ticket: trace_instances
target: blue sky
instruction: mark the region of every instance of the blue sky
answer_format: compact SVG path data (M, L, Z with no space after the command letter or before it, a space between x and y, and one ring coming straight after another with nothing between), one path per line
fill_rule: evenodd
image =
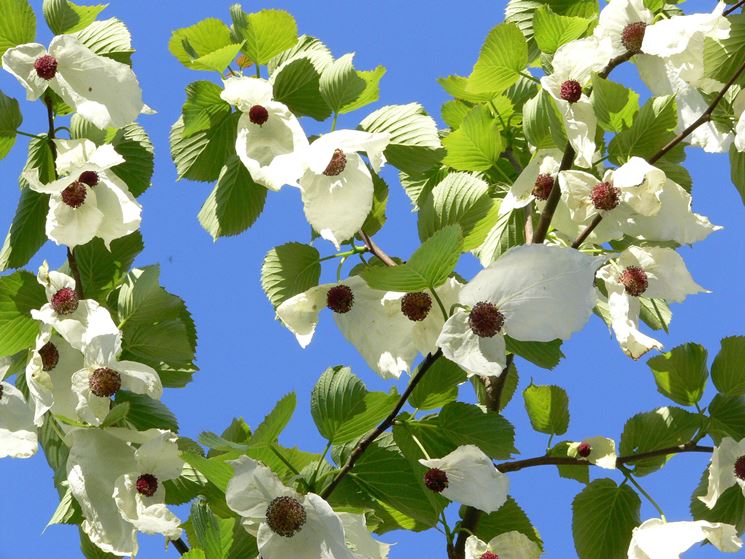
M310 240L298 193L290 187L269 195L266 211L248 233L214 243L195 218L213 185L177 181L168 150L168 129L179 114L186 84L197 79L215 79L207 73L186 71L166 50L171 31L210 16L228 20L229 0L117 1L103 13L126 21L137 51L133 61L147 101L159 114L140 119L156 145L156 171L151 189L143 196L145 249L137 264L161 263L163 285L185 299L196 320L199 336L198 363L202 370L185 390L169 390L164 398L179 418L183 435L195 438L201 430L220 431L236 416L242 416L255 427L281 396L294 389L298 395L298 412L280 441L318 452L324 444L313 428L309 411L309 391L325 367L347 364L373 389L389 390L392 382L381 381L343 339L328 316L323 317L314 342L304 351L277 321L259 285L259 270L265 251L285 242ZM287 9L296 17L300 32L318 36L338 56L354 50L357 69L386 65L379 104L340 118L339 127L353 127L378 105L419 101L439 121L439 107L448 98L435 79L450 74L468 74L489 29L502 20L504 1L469 0L456 3L446 0L353 2L335 0L255 2L243 6L247 11L270 7ZM712 359L723 336L742 334L745 219L741 202L730 182L727 158L689 149L688 167L694 178L694 208L725 228L683 254L695 279L713 293L696 296L676 307L670 335L660 336L667 348L692 340L706 345ZM528 382L560 384L569 391L571 418L569 439L601 435L618 438L628 417L669 403L657 391L646 364L625 358L601 321L593 317L586 329L563 346L567 358L551 373L518 361L522 390ZM55 526L41 534L57 503L50 473L41 454L30 461L0 461L2 484L0 503L0 559L28 556L78 557L78 539L75 529ZM571 500L583 487L575 481L560 479L553 467L511 474L512 493L537 526L546 544L546 559L563 559L575 556L571 535ZM688 498L707 462L704 455L687 455L674 458L663 472L642 479L643 486L659 501L670 520L688 519ZM416 218L391 168L383 174L391 185L387 225L376 238L389 253L407 257L417 245ZM382 539L397 543L390 556L394 559L427 555L444 558L444 539L437 531L417 535L392 533ZM0 212L0 230L11 222L17 199L16 179L25 158L24 138L0 165L4 192ZM519 394L505 411L518 430L517 446L525 458L543 453L547 437L531 431ZM22 103L25 132L43 131L42 105ZM141 557L177 556L172 548L165 553L161 537L142 537ZM56 267L62 263L63 248L48 245L32 263L34 267L45 257ZM0 90L22 99L21 86L6 74L0 77ZM638 86L635 70L628 65L611 76ZM478 269L475 260L466 256L460 270L469 277ZM304 123L309 133L324 132L330 124ZM323 255L334 253L330 243L316 244ZM715 557L712 551L696 550L688 556ZM50 36L42 22L38 39L47 42ZM642 518L655 516L654 510L645 503ZM696 2L696 9L710 9L715 2ZM472 398L468 385L461 389L464 398ZM41 0L31 1L40 14Z

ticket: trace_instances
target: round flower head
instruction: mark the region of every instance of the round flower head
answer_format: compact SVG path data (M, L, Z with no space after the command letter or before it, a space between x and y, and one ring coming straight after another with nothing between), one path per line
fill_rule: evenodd
M595 28L594 35L599 38L609 37L612 45L612 57L622 56L628 52L636 53L640 52L647 26L653 22L654 18L652 12L645 8L643 0L611 0L608 4L600 13L597 27Z
M49 272L47 263L43 262L39 269L37 279L44 288L49 302L40 309L31 311L32 317L51 327L69 344L74 348L80 350L96 336L105 335L118 335L119 331L106 308L102 307L96 302L92 300L79 300L75 291L75 281L67 275L55 271Z
M136 467L129 472L120 476L115 482L113 496L116 505L123 519L131 523L138 531L149 534L163 534L166 538L175 539L180 538L182 531L180 527L181 521L165 506L165 490L163 482L178 478L183 470L184 463L180 456L177 444L177 436L169 431L152 430L140 433L121 430L124 437L131 442L141 444L134 454Z
M17 458L28 458L37 453L38 443L33 411L29 406L20 391L14 386L6 382L0 382L0 458L10 457Z
M76 409L79 416L92 425L100 425L110 410L110 400L121 389L158 399L162 396L163 388L157 372L147 365L129 361L118 361L116 357L120 351L120 336L107 335L94 337L84 348L84 367L72 375L72 389L77 399Z
M324 284L314 287L283 302L276 310L277 316L296 337L302 348L306 347L311 341L322 310L327 307L332 311L339 330L356 347L371 368L384 378L398 378L402 372L407 372L418 352L412 341L412 328L414 323L401 312L402 293L389 293L371 289L360 276L353 276L337 284ZM422 338L428 338L426 332Z
M595 135L597 122L592 105L587 95L581 90L590 83L592 73L601 71L608 63L612 56L612 46L609 38L598 38L593 36L573 41L561 46L556 52L552 62L554 73L541 78L541 86L552 95L564 117L568 139L576 154L575 164L584 167L590 167L595 153Z
M325 239L340 247L340 243L351 238L359 231L372 208L374 187L370 171L358 152L365 152L375 173L386 162L383 153L389 141L388 133L371 133L349 130L339 130L322 136L313 142L307 152L306 171L300 181L301 191L306 218L313 228Z
M486 543L482 541L475 536L469 536L465 545L465 559L494 559L495 557L499 559L538 559L541 554L541 550L539 546L525 535L516 531L510 531L498 535Z
M628 553L628 559L679 559L680 555L697 543L707 540L719 550L725 552L738 552L742 547L742 541L738 538L735 527L731 525L703 521L667 522L657 517L646 521L633 530L632 537Z
M614 440L603 437L593 437L579 442L575 442L570 444L567 450L568 456L586 460L590 463L606 469L615 469L617 457Z
M340 519L343 525L347 547L351 550L354 559L387 559L391 545L379 542L373 538L366 524L366 519L364 514L357 514L345 512L341 512L336 514Z
M745 438L738 442L726 436L714 450L709 468L708 485L707 495L698 498L709 508L713 508L721 495L729 488L738 485L745 496Z
M62 178L47 184L40 183L37 170L23 174L32 190L50 195L50 204L46 224L46 235L57 244L73 247L87 243L95 237L101 238L108 248L112 241L136 231L141 223L141 207L129 191L128 187L111 169L125 161L111 145L97 146L89 140L55 140L58 152L57 171Z
M436 459L419 459L420 463L429 469L423 478L427 489L440 493L448 499L490 513L499 509L506 501L509 490L509 480L507 476L496 469L488 456L475 445L464 445L442 458Z
M633 359L637 359L652 348L662 349L662 344L640 332L638 326L641 304L638 297L643 296L652 299L662 299L673 302L681 302L689 295L707 291L694 281L687 269L683 260L673 249L658 247L640 247L632 246L622 252L616 261L610 263L598 272L598 277L604 281L608 296L608 303L612 328L623 351Z
M348 559L356 559L345 543L345 534L342 522L325 500L314 494L302 495L285 486L269 468L244 456L230 463L236 473L227 485L226 498L228 507L242 517L242 524L246 530L257 538L258 549L263 559Z
M551 341L558 338L567 339L585 325L596 303L593 275L603 261L571 249L538 245L528 245L511 249L478 275L461 290L459 301L468 309L458 308L445 324L437 342L446 357L472 374L498 376L506 366L505 342L504 335L523 341Z
M411 339L413 344L420 353L424 355L437 352L437 340L446 320L441 311L438 304L430 299L432 305L425 318L419 321L413 321L411 325ZM458 302L460 292L463 286L461 282L454 278L449 278L445 283L435 289L436 292L446 310L449 309ZM429 297L429 294L421 294Z
M559 171L562 153L555 149L538 150L524 169L511 186L500 206L500 214L503 215L514 209L523 207L529 204L534 200L546 200L553 186L555 178Z
M37 100L49 87L80 115L100 129L121 127L134 121L144 108L140 87L135 75L129 66L106 57L96 55L73 35L55 36L47 50L43 45L35 43L24 44L7 50L2 58L2 67L16 77L26 89L28 100Z
M236 152L255 182L271 190L278 190L285 184L297 186L297 182L304 170L303 158L308 142L300 123L291 111L283 104L273 100L272 85L265 80L241 76L228 78L224 83L224 90L221 94L222 99L235 106L243 113L238 123L238 130L236 144Z

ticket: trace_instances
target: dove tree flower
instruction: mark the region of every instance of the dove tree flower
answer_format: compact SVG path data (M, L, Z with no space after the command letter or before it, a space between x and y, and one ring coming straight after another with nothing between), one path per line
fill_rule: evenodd
M729 437L724 437L720 443L714 450L708 472L708 484L707 495L698 498L709 508L713 508L721 495L729 488L738 485L745 497L745 439L737 441Z
M524 341L551 341L555 339L567 339L586 324L596 302L594 275L602 260L571 249L541 245L528 245L511 249L478 275L462 289L459 298L460 305L445 324L437 342L446 357L472 374L499 376L506 366L505 335Z
M301 347L305 348L312 340L321 311L326 307L332 311L339 330L358 350L371 368L384 378L398 378L402 372L408 371L417 353L411 337L412 323L401 311L401 300L404 294L387 292L371 289L360 276L353 276L336 284L324 284L314 287L283 302L276 310L277 317L296 337Z
M679 559L680 555L697 543L707 540L720 551L733 553L739 551L742 547L742 542L737 535L736 528L732 525L702 521L667 522L663 519L653 518L646 521L633 530L632 537L628 553L628 559Z
M469 536L465 543L465 555L466 559L537 559L541 556L541 551L540 547L523 533L515 531L510 531L498 535L486 543L475 536Z
M37 170L24 175L32 190L50 195L50 205L46 223L46 235L57 244L72 247L85 244L97 236L109 247L112 241L134 232L139 228L141 221L141 206L132 195L127 186L111 169L125 161L112 145L106 144L99 147L89 140L55 140L58 152L57 171L62 178L47 184L40 183Z
M562 153L555 149L537 150L528 164L513 183L501 203L499 211L501 216L514 209L524 207L534 200L541 201L546 201L553 187L556 176L559 172Z
M673 249L661 247L642 247L632 246L622 252L618 258L599 270L598 277L604 281L608 296L608 304L611 320L611 326L623 351L633 359L637 359L652 348L661 349L663 344L637 330L641 306L640 296L674 302L681 302L689 295L707 291L694 281L687 269L681 256Z
M10 457L17 458L28 458L36 454L38 447L38 442L33 410L26 401L22 393L14 386L6 382L0 382L0 458Z
M497 470L489 457L479 447L472 445L460 446L444 457L433 459L420 459L419 462L428 469L424 476L424 484L431 491L439 493L448 499L468 506L472 506L487 513L495 512L505 503L509 492L509 478Z
M622 56L628 52L636 54L640 52L645 34L646 27L652 23L654 19L652 12L645 7L643 0L611 0L602 10L599 15L598 24L593 33L595 37L601 39L606 37L611 39L612 57Z
M437 340L446 320L438 305L427 292L415 292L403 295L400 300L401 311L411 322L411 341L418 351L424 355L437 352ZM445 283L434 289L446 312L457 302L463 285L457 278L448 278Z
M24 44L7 50L2 57L3 68L17 78L25 88L28 100L37 100L49 88L59 95L65 103L74 108L76 112L99 128L119 128L134 121L144 108L141 89L134 73L129 66L109 58L97 55L72 35L61 35L53 38L48 49L37 43Z
M307 152L306 170L300 181L300 186L306 218L321 237L332 242L338 249L343 241L350 239L359 231L372 208L374 189L373 178L365 162L358 152L365 152L374 171L378 172L385 162L383 153L390 139L389 133L372 133L350 130L340 130L323 135L312 143Z
M607 469L615 469L617 456L616 451L615 440L603 437L592 437L579 442L570 443L567 452L568 456L584 460L599 467Z
M257 538L258 549L263 559L283 559L289 557L300 559L356 559L345 543L345 533L342 521L325 500L313 493L302 495L284 485L271 469L245 456L228 463L233 467L235 474L228 483L226 495L227 506L241 517L244 528Z
M387 559L388 557L391 545L377 541L372 536L367 526L365 515L346 512L340 512L336 515L341 519L344 530L345 538L347 547L351 550L354 559Z
M308 145L308 140L297 118L284 104L273 100L272 86L268 81L258 78L240 76L228 78L224 82L224 89L220 96L223 100L236 107L243 113L238 123L236 150L238 156L255 182L271 190L277 191L285 184L297 186L297 182L304 171L304 155Z

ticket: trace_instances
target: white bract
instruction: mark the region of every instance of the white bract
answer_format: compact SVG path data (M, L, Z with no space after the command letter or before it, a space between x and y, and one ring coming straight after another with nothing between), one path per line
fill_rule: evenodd
M628 52L638 52L645 33L645 27L653 22L654 16L651 11L645 8L643 0L612 0L602 10L599 15L598 24L594 31L594 36L600 39L607 37L612 41L612 57L622 56Z
M383 152L389 143L389 134L347 130L339 130L322 136L313 142L307 152L306 170L300 182L305 214L308 221L321 237L330 241L338 248L342 242L351 238L360 230L373 205L374 182L370 171L358 152L365 152L374 171L378 172L385 162Z
M542 188L543 184L538 184L540 176L540 182L546 181L550 178L554 179L559 172L562 153L555 149L543 149L536 152L530 161L511 186L504 198L499 208L500 216L512 210L526 206L536 199L538 193L538 199L545 199L552 188Z
M340 518L322 498L315 494L302 495L284 485L271 469L243 455L238 459L229 463L236 473L227 485L226 498L228 507L242 517L242 524L246 530L257 538L258 549L263 559L286 559L290 557L297 559L356 559L345 543L345 532Z
M458 308L445 324L437 342L446 357L472 374L498 376L506 366L505 335L521 341L536 341L547 342L556 339L567 339L587 322L596 302L594 274L603 261L572 249L539 245L528 245L511 249L478 275L462 289L459 299L460 304L470 309Z
M499 559L538 559L541 554L541 549L537 544L522 533L515 531L511 531L500 534L493 538L487 543L483 542L475 536L469 536L465 544L465 555L466 559L481 559L490 553Z
M53 328L66 341L75 349L81 349L95 337L102 335L116 335L120 333L112 319L108 310L92 300L80 300L75 292L75 282L73 278L59 272L49 270L46 261L40 266L37 276L38 281L45 289L49 303L45 305L40 309L31 311L32 317Z
M742 541L738 538L735 527L731 525L701 521L667 522L657 517L646 521L633 530L631 543L628 552L628 559L679 559L680 555L697 543L707 540L719 550L725 552L738 552L742 547Z
M490 513L499 509L506 501L509 491L509 478L497 470L491 460L481 449L471 444L459 447L445 457L434 459L419 459L420 463L429 469L424 478L425 485L431 490L440 493L448 499Z
M432 305L428 314L423 320L411 322L411 340L418 351L424 355L437 352L437 341L446 320L437 302L430 297ZM459 295L463 285L460 281L455 278L448 278L445 283L436 288L434 288L446 311L458 302Z
M34 455L38 449L37 435L33 410L28 404L20 391L14 386L6 382L0 382L0 458L10 457L17 458L28 458Z
M564 116L568 140L576 153L575 163L582 167L590 167L595 153L595 137L597 122L593 107L588 96L582 92L582 88L589 85L592 73L601 71L611 59L613 50L610 38L587 37L562 45L556 52L552 62L554 73L541 78L541 85L555 100L559 109Z
M663 344L637 330L641 308L640 295L652 299L661 299L672 302L681 302L689 295L707 291L694 281L687 269L683 260L673 249L660 247L642 247L632 246L622 252L620 256L598 272L598 277L604 281L608 296L608 303L612 328L623 351L633 359L637 359L653 348L661 349Z
M59 95L65 103L98 128L119 128L134 121L144 108L140 87L135 75L129 66L106 57L97 55L71 35L54 36L48 51L42 44L28 43L7 50L2 58L3 68L16 77L26 89L28 100L36 100L49 88Z
M713 508L719 498L727 489L736 485L740 487L745 497L745 439L737 441L729 437L724 437L719 445L714 450L708 472L708 484L707 495L698 498L709 508Z
M228 78L224 83L224 90L221 94L222 99L235 106L243 113L238 123L236 150L238 156L249 172L255 182L271 190L278 190L285 184L297 186L297 182L304 171L304 155L308 145L306 136L297 118L284 104L273 100L272 84L263 79L242 76Z
M119 336L106 335L93 338L84 348L84 367L72 375L72 389L77 400L76 411L81 418L92 425L100 425L110 411L111 398L121 389L159 399L164 391L158 373L147 365L130 361L118 361L117 357L121 349L121 340Z
M579 442L570 443L567 452L568 456L584 460L599 467L607 469L615 469L617 456L616 451L615 441L611 439L603 437L592 437Z
M341 512L336 514L341 520L344 528L345 538L347 546L352 552L354 559L386 559L388 558L391 545L380 542L373 538L366 524L366 519L364 514L357 514L345 512Z
M33 191L51 195L46 224L46 235L58 245L73 247L87 243L96 237L101 238L108 248L112 241L132 233L140 227L142 207L131 194L128 187L114 172L112 168L125 162L124 158L116 152L112 145L106 144L99 147L89 140L56 140L58 155L56 162L57 172L62 178L46 184L40 182L37 169L23 174Z
M326 306L334 310L334 318L340 331L358 350L371 368L384 378L398 378L402 372L407 372L417 354L411 335L412 322L401 313L401 294L372 290L360 276L353 276L336 284L324 284L314 287L283 302L276 310L277 316L296 337L301 347L306 348L312 339L321 312Z

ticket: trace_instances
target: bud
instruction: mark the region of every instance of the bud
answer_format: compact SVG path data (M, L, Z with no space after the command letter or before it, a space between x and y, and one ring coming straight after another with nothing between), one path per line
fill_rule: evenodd
M34 63L34 68L39 77L45 80L50 80L54 78L56 74L58 64L56 59L52 56L47 54L38 58Z
M736 461L734 467L735 476L741 480L745 481L745 456L740 456Z
M139 476L136 482L136 489L138 493L144 496L148 497L152 497L156 492L158 488L158 478L151 474L144 474Z
M578 445L577 449L577 453L580 457L585 458L589 457L592 451L592 449L591 445L585 442L583 442Z
M327 176L337 176L342 173L345 169L347 162L347 157L341 149L336 149L333 154L331 159L323 174Z
M432 307L432 299L427 293L421 292L417 292L413 293L408 293L401 298L401 312L410 320L416 322L424 320L428 315Z
M58 315L66 315L71 314L78 308L79 302L78 296L74 289L67 287L65 287L56 292L52 297L50 302L53 309Z
M621 41L624 47L630 52L635 54L640 53L646 29L646 23L640 21L628 25L623 29L622 34Z
M486 551L479 559L499 559L498 555L490 551Z
M89 170L90 171L85 171L81 173L78 179L78 182L88 185L90 187L94 187L98 184L99 180L99 176L97 172Z
M561 85L560 92L560 98L570 103L575 103L579 101L582 95L582 87L578 81L574 80L567 80Z
M266 520L268 525L273 532L284 537L291 537L298 533L306 522L307 516L305 509L301 503L294 498L287 496L282 496L272 500L266 510Z
M86 185L78 180L72 183L61 192L62 201L71 208L78 208L85 202L87 195Z
M442 470L435 468L431 468L424 474L424 483L427 488L435 492L440 493L447 488L449 484L447 474Z
M354 302L354 295L350 287L341 283L329 289L327 293L327 307L338 314L344 314L348 312L352 309Z
M591 200L596 209L600 210L609 211L617 207L620 201L620 191L609 182L601 182L594 186L591 192Z
M92 393L98 397L109 398L115 395L121 388L121 377L118 372L106 367L95 369L89 379L89 386Z
M549 174L539 174L535 182L532 193L535 198L543 201L547 200L554 185L554 178Z
M629 266L620 275L618 279L620 283L624 285L626 292L631 295L637 297L643 294L648 289L648 277L645 271L641 268L637 266Z
M472 309L469 315L469 325L472 331L479 337L492 337L498 333L504 324L504 315L499 311L495 305L489 302L478 302Z
M59 352L54 343L48 342L38 350L40 356L42 361L42 367L43 371L47 372L55 368L59 361Z
M260 105L255 105L250 108L248 113L250 121L255 124L261 126L267 122L269 117L268 110L264 107Z

